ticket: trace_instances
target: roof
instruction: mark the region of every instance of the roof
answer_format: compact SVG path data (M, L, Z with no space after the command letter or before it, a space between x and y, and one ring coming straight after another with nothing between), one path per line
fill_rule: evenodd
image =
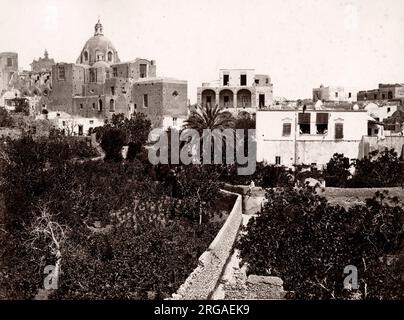
M172 78L158 77L152 77L147 78L141 78L135 81L135 84L148 83L161 83L165 82L176 83L186 84L188 82L185 80L181 80Z

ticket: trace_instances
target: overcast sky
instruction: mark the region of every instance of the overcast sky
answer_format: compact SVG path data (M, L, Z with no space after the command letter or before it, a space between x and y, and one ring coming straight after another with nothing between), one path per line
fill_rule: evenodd
M322 84L353 86L363 89L375 88L379 82L404 82L404 0L219 0L34 0L0 0L2 11L0 22L0 51L18 51L20 68L29 69L29 63L43 54L45 47L56 61L75 62L86 40L93 35L95 24L99 15L104 28L104 34L114 43L122 62L140 57L157 60L157 75L188 80L188 96L193 103L196 99L196 87L205 82L217 79L219 68L253 68L258 73L270 74L274 86L274 95L290 98L300 98L311 97L312 88Z

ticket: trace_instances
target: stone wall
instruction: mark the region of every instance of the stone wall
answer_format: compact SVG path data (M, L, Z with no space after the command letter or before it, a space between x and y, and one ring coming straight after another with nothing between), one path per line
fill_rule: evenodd
M260 187L253 187L250 192L250 186L225 184L223 189L242 195L242 209L244 214L248 215L252 215L260 212L263 205L265 201L265 196L266 190Z
M372 137L366 136L364 137L363 138L363 154L368 156L369 152L371 152L377 150L382 151L386 148L390 149L393 148L397 153L399 157L400 155L404 157L404 136L387 136L383 139L382 140L377 137Z
M172 297L173 300L193 300L198 299L202 300L211 299L212 294L217 286L226 265L232 253L233 244L237 237L242 220L242 200L240 195L236 195L237 199L226 221L209 247L200 257L198 266L189 276ZM224 190L221 192L234 194Z

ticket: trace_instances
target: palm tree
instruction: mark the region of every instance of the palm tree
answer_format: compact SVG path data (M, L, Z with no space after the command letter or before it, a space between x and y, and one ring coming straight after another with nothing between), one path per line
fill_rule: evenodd
M203 141L206 137L206 132L203 132L204 129L208 129L213 130L217 129L222 133L220 133L223 143L227 139L234 139L233 135L227 137L228 131L224 136L222 130L227 129L234 129L235 120L229 112L223 112L218 105L213 106L207 105L205 107L197 106L195 110L191 112L191 114L188 119L184 123L184 128L197 130L201 138L200 143L201 150L202 152ZM220 147L213 144L211 146L211 157L213 157L215 148ZM214 141L213 135L214 136L218 134L216 130L211 137L212 141ZM203 156L201 151L201 157Z
M208 105L204 107L198 106L191 114L187 120L185 121L184 126L187 129L194 129L201 133L203 129L221 129L221 130L234 127L234 120L230 113L222 111L218 105L212 106Z

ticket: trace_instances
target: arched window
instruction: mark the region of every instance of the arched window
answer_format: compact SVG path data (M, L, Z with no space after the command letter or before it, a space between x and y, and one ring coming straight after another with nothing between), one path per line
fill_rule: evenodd
M101 98L98 103L98 108L100 112L101 112L103 108L103 104Z
M84 57L84 61L88 61L88 53L89 52L85 51L83 57L84 55L83 59Z
M108 61L108 62L112 62L113 55L111 51L109 51L107 55Z
M393 95L392 91L389 91L388 94L388 99L393 99Z
M110 101L110 112L114 112L115 110L115 106L114 101L112 98Z

